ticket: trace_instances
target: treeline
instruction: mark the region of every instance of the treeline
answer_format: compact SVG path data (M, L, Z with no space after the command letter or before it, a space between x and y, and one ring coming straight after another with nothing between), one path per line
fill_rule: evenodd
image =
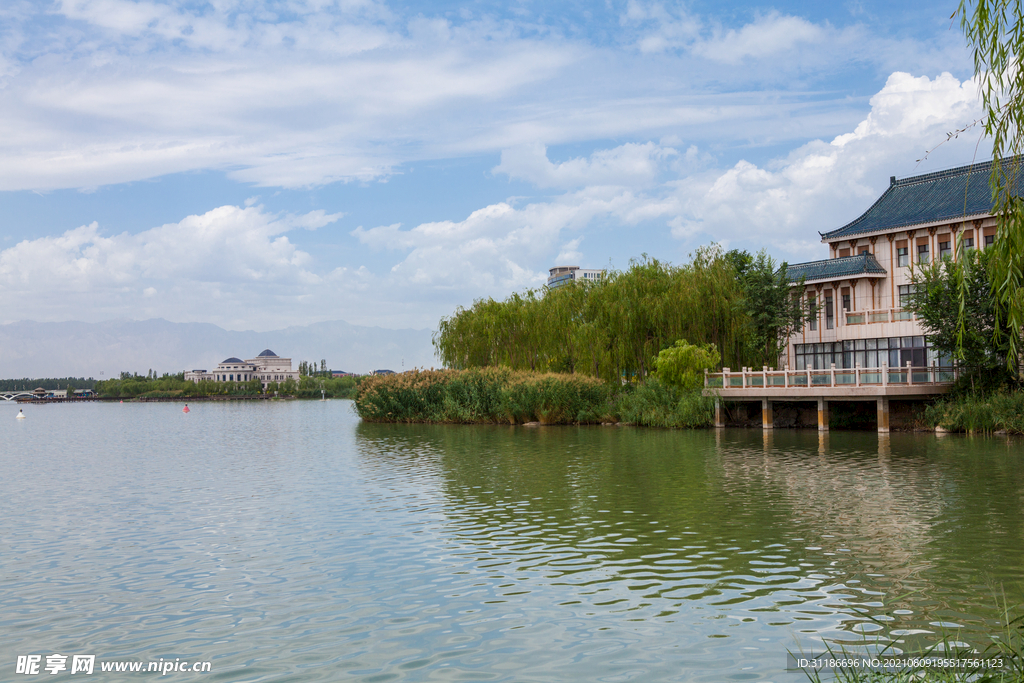
M94 389L100 396L118 398L162 398L212 396L254 396L263 394L304 398L352 398L361 378L352 376L336 378L303 376L298 383L290 379L281 383L274 382L269 384L265 393L259 380L252 380L248 382L221 382L205 381L197 383L185 380L183 373L158 377L153 374L145 376L122 373L120 378L96 382Z
M813 310L806 310L792 296L785 263L778 266L766 253L726 252L714 246L699 249L690 262L677 267L645 256L622 272L610 272L602 280L573 282L555 289L542 288L514 294L504 301L481 300L441 320L433 341L437 354L447 368L461 369L497 366L536 372L579 373L616 382L621 379L642 380L650 373L655 356L681 339L697 345L715 344L726 367L776 365L780 350Z
M47 390L68 389L94 389L96 382L93 378L65 377L64 378L10 379L0 379L0 391L31 391L40 387Z

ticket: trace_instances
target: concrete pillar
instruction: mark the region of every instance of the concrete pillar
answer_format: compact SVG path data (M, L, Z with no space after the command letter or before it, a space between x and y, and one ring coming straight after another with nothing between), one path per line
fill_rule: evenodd
M829 429L829 410L828 401L824 398L818 397L818 428L819 432L827 432Z
M766 398L762 398L762 411L763 429L773 429L773 413L772 402Z
M721 404L721 399L717 397L715 399L715 424L714 422L716 428L724 428L725 426L723 408Z
M882 397L877 399L877 415L878 433L889 433L889 398Z

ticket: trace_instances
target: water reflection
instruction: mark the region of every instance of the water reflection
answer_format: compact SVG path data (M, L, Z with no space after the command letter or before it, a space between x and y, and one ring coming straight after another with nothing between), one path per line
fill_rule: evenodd
M840 640L884 639L889 632L868 624L867 618L889 621L905 641L908 629L932 634L936 622L955 622L985 631L997 624L989 585L1020 579L1021 471L1016 451L1002 452L998 442L940 443L929 436L741 430L697 432L595 428L431 427L416 428L360 425L359 434L374 442L367 455L378 452L382 433L394 440L412 439L435 454L446 499L444 528L485 579L503 586L494 599L555 587L565 591L559 605L581 605L586 614L615 613L631 620L697 621L710 631L728 631L716 624L756 622ZM1007 501L1009 509L982 504L995 499ZM995 479L985 470L1000 469L1006 475Z
M217 681L616 680L675 681L798 680L782 674L787 649L831 639L934 638L942 623L988 629L997 617L989 586L1020 587L1024 561L1024 470L1017 441L915 435L723 430L692 432L614 428L525 428L361 424L347 402L200 405L186 417L171 403L35 407L23 425L0 415L0 533L5 549L0 561L0 666L9 666L18 653L95 653L101 658L212 660Z

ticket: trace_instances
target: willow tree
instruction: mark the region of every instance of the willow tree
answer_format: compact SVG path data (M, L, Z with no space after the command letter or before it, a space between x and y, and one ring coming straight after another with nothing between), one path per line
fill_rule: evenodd
M696 344L716 344L726 361L739 365L745 361L747 318L741 306L743 295L734 267L716 246L698 250L691 262L678 267L645 256L621 272L611 272L599 281L570 282L556 289L529 290L500 302L489 299L476 301L469 309L458 308L452 316L442 319L434 338L436 352L446 367L461 368L497 365L518 369L580 373L615 381L625 378L643 379L651 370L658 353L684 338Z
M1021 332L1024 327L1024 202L1017 194L1020 156L1024 151L1024 71L1021 67L1021 59L1024 54L1024 11L1019 0L961 0L957 11L964 33L971 48L984 111L984 131L992 140L993 165L990 179L994 213L999 221L990 270L992 287L1008 329L1008 366L1019 368L1021 363ZM967 287L963 284L959 301L959 325L961 340L968 332L970 311L967 305Z

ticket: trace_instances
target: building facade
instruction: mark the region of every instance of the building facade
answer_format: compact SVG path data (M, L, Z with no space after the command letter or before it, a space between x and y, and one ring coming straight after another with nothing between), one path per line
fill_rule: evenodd
M931 350L921 324L905 306L912 289L912 268L941 258L957 259L959 243L964 250L987 248L993 244L997 232L989 183L992 161L903 179L890 178L890 186L866 212L850 223L820 236L829 249L829 259L790 265L788 271L793 283L804 277L803 299L808 307L817 308L817 316L792 338L781 364L795 370L836 368L879 367L949 365L948 359L940 358Z
M583 269L578 266L557 266L550 269L546 285L550 288L556 288L570 281L579 280L595 281L604 278L605 271L596 269Z
M244 361L236 357L230 357L221 362L211 373L202 368L185 372L184 379L197 383L201 381L232 382L244 383L257 378L265 391L271 383L279 383L291 379L298 383L300 375L298 371L292 371L292 359L279 357L272 350L266 349L256 357Z

